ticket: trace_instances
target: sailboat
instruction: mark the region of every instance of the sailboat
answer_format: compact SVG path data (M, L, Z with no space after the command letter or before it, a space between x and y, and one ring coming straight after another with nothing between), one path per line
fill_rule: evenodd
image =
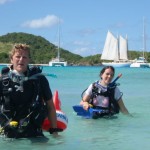
M58 66L67 66L67 61L66 61L62 58L60 58L60 24L59 22L58 29L58 46L57 57L52 59L53 60L49 61L49 66L53 66L51 67Z
M118 37L120 38L116 38L110 31L108 31L104 47L101 57L101 60L108 60L113 62L102 62L102 65L106 66L110 65L114 67L130 67L130 66L132 62L131 63L128 59L127 51L128 53L128 46L127 39L126 39L121 36Z
M139 68L149 68L150 67L149 64L146 59L144 55L144 53L146 49L146 45L145 32L145 22L143 17L143 56L135 59L134 61L130 66L130 67Z
M149 64L145 58L146 57L139 57L138 58L137 57L131 65L129 66L133 68L133 67L136 68L149 68L150 67Z

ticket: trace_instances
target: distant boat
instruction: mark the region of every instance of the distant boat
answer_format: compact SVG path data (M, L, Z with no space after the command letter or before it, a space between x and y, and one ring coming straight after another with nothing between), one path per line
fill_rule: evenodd
M144 57L138 57L140 58L136 58L132 64L131 63L130 67L140 68L138 67L145 68L149 68L150 67L148 62L147 61Z
M56 66L54 67L65 66L63 67L67 66L67 61L63 61L65 60L58 58L54 58L56 59L52 59L49 63L49 66Z
M110 31L108 31L104 47L101 57L101 60L109 60L109 61L111 60L112 62L102 62L102 65L106 66L110 65L116 67L130 67L130 66L132 62L128 60L128 46L127 39L126 39L121 36L119 36L119 39L114 36Z
M58 46L57 57L52 59L53 60L49 61L49 66L55 67L54 66L58 67L63 66L67 66L67 61L63 61L65 60L62 58L60 58L60 23L59 21L58 30Z
M130 66L130 67L141 68L149 68L150 66L145 57L144 54L146 47L145 31L145 22L143 17L143 56L135 59L134 61Z

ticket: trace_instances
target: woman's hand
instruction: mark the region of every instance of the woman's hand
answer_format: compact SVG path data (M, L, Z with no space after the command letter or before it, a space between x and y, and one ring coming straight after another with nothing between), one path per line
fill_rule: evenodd
M85 95L82 100L81 99L80 105L82 105L85 110L89 110L88 109L90 106L89 102L90 98L90 96L86 95Z
M83 102L83 108L86 110L88 110L89 106L90 107L88 102Z

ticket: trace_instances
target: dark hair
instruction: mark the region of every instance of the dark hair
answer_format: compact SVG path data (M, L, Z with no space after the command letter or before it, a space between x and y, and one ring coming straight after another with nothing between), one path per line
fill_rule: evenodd
M115 70L113 66L105 66L100 72L100 78L101 76L105 71L105 70L110 68L113 72L115 75Z

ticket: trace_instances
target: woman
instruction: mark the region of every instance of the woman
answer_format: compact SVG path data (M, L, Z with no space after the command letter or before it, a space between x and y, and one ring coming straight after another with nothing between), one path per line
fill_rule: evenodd
M110 86L110 84L113 78L115 73L115 69L111 66L107 66L103 68L100 73L100 80L90 85L85 92L81 102L79 103L82 105L85 110L89 110L87 109L92 106L92 107L107 110L104 112L108 115L109 114L114 114L119 113L119 110L124 114L128 115L129 113L127 109L124 104L123 100L122 99L122 94L119 89L115 84L112 86Z

